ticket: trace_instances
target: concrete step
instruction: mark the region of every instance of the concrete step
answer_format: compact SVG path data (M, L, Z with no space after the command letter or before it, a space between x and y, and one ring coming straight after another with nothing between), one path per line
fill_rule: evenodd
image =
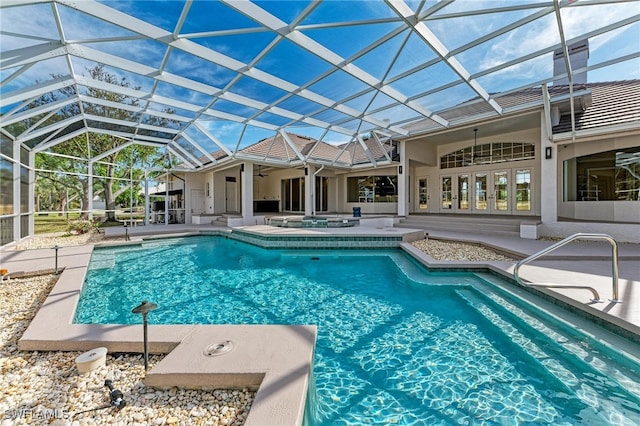
M210 223L214 226L218 226L227 227L228 225L228 218L224 216L220 216L222 217L218 217Z
M433 230L482 233L502 233L515 234L519 235L520 231L520 222L527 220L524 218L496 217L478 216L454 216L432 215L412 215L402 220L396 226L400 227Z
M229 213L226 213L222 214L213 221L212 220L212 225L217 226L228 227L229 225L229 219L237 219L242 217L242 216L238 214Z

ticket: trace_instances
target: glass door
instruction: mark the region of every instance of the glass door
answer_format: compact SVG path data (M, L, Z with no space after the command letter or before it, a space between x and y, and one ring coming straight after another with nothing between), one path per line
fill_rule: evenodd
M441 176L441 200L440 211L446 211L460 213L469 213L472 209L472 201L473 197L471 183L471 174L460 174L453 176Z
M470 178L468 174L462 174L457 176L457 210L464 212L469 211L471 206L470 203Z
M492 177L493 182L492 207L492 213L506 214L511 212L509 182L509 171L494 171Z
M475 196L474 210L481 212L487 212L489 208L488 199L487 189L488 185L488 173L475 173L475 191L474 198Z
M425 212L423 211L428 211L428 203L429 199L428 192L428 181L426 177L424 178L419 178L418 181L418 202L417 200L418 211Z
M315 212L326 212L328 208L328 178L321 176L316 176L315 181Z
M290 211L295 212L304 211L305 207L304 184L304 178L294 178L282 180L281 185L283 204L283 211Z
M528 213L532 211L531 187L532 177L532 171L529 169L520 169L515 171L515 182L516 186L515 193L516 198L515 207L517 213Z
M451 211L453 206L453 195L452 188L453 190L452 181L453 181L452 176L441 176L441 198L440 211Z
M533 214L532 172L531 168L522 169L492 170L469 173L464 173L440 177L440 186L441 200L439 208L440 212L495 214L509 215L513 214L522 215ZM426 180L418 179L419 187L426 184Z

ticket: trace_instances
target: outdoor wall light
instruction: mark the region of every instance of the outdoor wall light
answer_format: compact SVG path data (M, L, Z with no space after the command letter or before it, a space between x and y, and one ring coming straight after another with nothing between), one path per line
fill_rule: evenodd
M552 157L552 147L546 147L545 150L545 159L551 159Z
M157 304L153 303L148 303L147 301L143 301L139 306L135 307L131 312L137 314L142 314L143 320L143 331L144 353L144 359L145 371L149 370L148 369L148 332L147 314L153 310L157 309Z

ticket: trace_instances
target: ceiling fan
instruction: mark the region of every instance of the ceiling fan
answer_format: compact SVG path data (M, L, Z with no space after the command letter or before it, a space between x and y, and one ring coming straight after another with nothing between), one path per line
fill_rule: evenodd
M257 174L254 174L254 176L260 177L260 178L268 176L268 175L262 173L261 168L263 166L259 165L258 166Z

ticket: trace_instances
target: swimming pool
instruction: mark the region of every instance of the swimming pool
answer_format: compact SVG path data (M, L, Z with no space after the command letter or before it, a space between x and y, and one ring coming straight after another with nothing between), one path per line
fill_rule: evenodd
M264 324L317 324L318 333L312 383L305 420L310 424L568 424L636 424L640 416L640 365L615 351L606 343L585 335L501 290L501 280L487 273L429 272L398 250L303 250L266 250L222 237L191 237L178 239L157 240L141 245L95 249L75 317L75 323L122 324L139 323L139 317L130 312L142 300L154 301L160 307L148 317L151 324L223 323Z

